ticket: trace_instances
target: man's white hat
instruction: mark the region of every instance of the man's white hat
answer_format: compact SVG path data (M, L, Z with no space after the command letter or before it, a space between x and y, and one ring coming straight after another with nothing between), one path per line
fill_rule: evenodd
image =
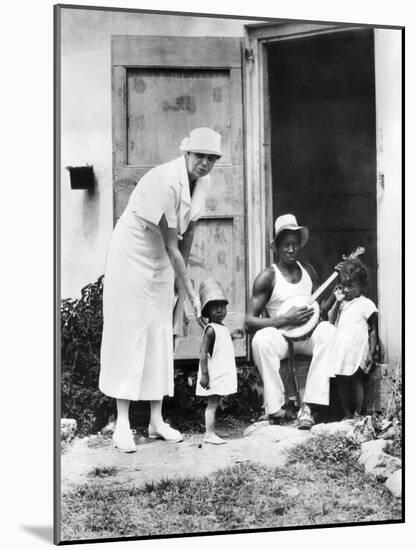
M274 243L280 233L285 230L296 231L300 231L300 247L303 247L306 243L308 239L309 235L309 231L307 227L298 225L297 221L295 216L291 214L286 214L278 217L275 221L275 232Z
M189 137L185 137L182 141L179 149L184 152L190 152L206 154L211 154L219 156L219 157L223 155L221 148L221 135L212 129L205 127L200 127L191 131Z

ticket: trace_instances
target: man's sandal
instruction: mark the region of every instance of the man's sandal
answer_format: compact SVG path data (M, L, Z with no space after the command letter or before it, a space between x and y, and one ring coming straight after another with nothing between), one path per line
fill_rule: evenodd
M307 408L303 407L299 412L298 417L298 421L297 428L303 430L307 430L311 429L315 422L314 421L312 417L311 412L307 406Z
M287 404L283 407L285 411L285 419L288 421L292 421L296 419L298 414L299 408L293 400L289 400Z
M285 410L282 408L280 409L274 413L269 414L268 417L269 422L273 425L278 424L276 425L281 424L281 423L285 418Z

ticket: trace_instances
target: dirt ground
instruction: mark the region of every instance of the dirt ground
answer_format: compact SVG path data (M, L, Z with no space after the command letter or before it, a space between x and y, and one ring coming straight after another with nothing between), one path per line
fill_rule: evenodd
M143 436L136 436L137 453L123 453L114 448L110 437L94 436L88 438L76 439L68 446L62 456L61 465L61 488L63 493L74 485L87 482L95 468L116 468L116 475L101 478L103 483L114 483L141 486L147 482L169 478L202 477L217 470L243 462L250 461L269 466L283 466L287 457L285 449L313 435L309 432L298 430L295 425L277 426L264 421L253 424L245 431L246 435L230 439L223 445L203 444L203 434L186 435L181 443L170 443L159 440L151 440Z

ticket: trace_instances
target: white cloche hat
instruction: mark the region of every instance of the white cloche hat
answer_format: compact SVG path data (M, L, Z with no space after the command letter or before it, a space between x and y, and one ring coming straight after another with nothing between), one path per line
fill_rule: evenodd
M189 152L211 154L221 157L223 154L221 150L221 135L212 129L205 127L200 127L191 131L189 137L185 137L180 144L180 150L184 152Z

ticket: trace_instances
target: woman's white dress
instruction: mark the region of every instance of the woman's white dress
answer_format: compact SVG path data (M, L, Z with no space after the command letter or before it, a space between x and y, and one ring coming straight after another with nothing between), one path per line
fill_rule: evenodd
M129 400L160 400L165 395L173 396L174 391L172 315L173 308L174 272L165 249L164 243L158 223L164 214L170 228L176 228L179 234L184 233L190 221L195 221L203 214L206 194L210 184L209 175L198 179L191 199L184 156L154 168L140 180L132 193L126 208L114 229L108 252L105 271L103 298L103 331L101 351L101 365L99 387L102 392L111 397Z
M354 374L359 367L366 373L366 360L368 356L369 349L368 328L368 320L373 313L378 312L375 304L369 299L362 295L349 301L344 300L341 302L334 335L331 345L330 362L330 377L338 375L350 376Z
M205 331L209 326L215 331L215 340L212 355L208 355L209 390L202 388L200 384L201 372L200 364L197 378L196 395L201 396L218 395L223 396L232 394L237 392L237 378L234 347L229 331L226 326L216 323L210 323L205 327Z

